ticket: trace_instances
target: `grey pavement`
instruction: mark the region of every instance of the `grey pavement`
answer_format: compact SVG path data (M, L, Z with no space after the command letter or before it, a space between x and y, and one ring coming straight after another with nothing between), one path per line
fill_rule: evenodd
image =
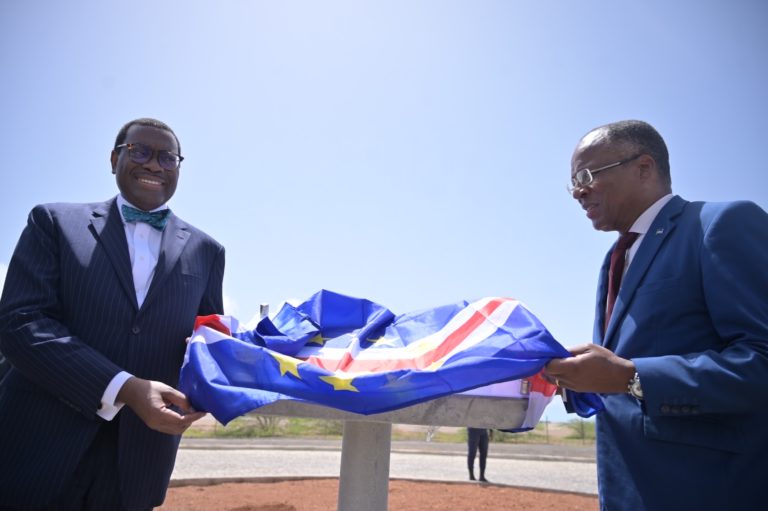
M183 438L172 477L172 486L194 483L324 477L339 477L341 458L341 440L327 440L300 438L263 438L257 439ZM492 442L490 446L486 476L494 484L597 495L594 446L568 446L544 444L521 444ZM466 445L458 443L415 441L392 441L389 478L428 481L467 482Z

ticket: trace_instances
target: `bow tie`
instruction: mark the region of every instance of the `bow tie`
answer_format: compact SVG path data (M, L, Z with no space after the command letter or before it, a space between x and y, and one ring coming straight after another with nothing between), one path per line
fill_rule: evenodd
M170 209L166 209L153 212L146 212L127 205L122 205L121 209L125 221L129 223L141 222L146 223L158 231L162 231L167 223L170 212Z

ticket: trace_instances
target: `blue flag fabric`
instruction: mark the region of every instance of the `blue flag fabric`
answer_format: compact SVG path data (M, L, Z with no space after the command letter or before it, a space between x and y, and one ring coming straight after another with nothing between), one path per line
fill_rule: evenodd
M370 301L322 290L297 306L286 304L273 318L263 317L254 329L242 329L235 318L219 315L199 317L188 346L180 377L180 387L195 408L209 412L223 424L241 415L281 399L298 399L360 414L381 413L499 382L535 377L551 359L569 357L570 353L556 341L538 319L517 300L506 298L485 298L471 302L462 302L397 316L383 306ZM602 409L602 402L596 394L570 393L568 402L581 417L588 417ZM551 398L557 388L539 377L536 386ZM536 417L525 429L533 427L540 417Z

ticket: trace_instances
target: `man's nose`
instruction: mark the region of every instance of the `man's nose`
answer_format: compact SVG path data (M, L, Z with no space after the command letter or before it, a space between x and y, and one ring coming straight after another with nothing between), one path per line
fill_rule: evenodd
M163 167L159 164L158 157L160 155L156 152L152 156L149 161L144 164L144 168L153 172L163 172Z
M571 193L572 197L576 200L578 200L583 197L586 196L588 187L584 186L578 186L574 188L573 189Z

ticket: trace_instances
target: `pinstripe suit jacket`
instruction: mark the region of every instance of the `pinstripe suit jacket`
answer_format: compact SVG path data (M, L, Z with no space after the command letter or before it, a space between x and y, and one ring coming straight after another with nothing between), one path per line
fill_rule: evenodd
M59 495L104 421L96 415L106 385L122 369L136 376L176 386L187 338L197 315L222 312L223 247L207 235L172 215L163 233L160 254L151 286L141 308L137 304L125 231L114 199L104 203L43 205L33 208L9 266L0 305L0 349L14 365L0 384L0 506L30 508L43 506ZM126 406L114 420L119 420L118 457L120 482L125 508L145 508L162 504L174 463L179 437L152 431Z

